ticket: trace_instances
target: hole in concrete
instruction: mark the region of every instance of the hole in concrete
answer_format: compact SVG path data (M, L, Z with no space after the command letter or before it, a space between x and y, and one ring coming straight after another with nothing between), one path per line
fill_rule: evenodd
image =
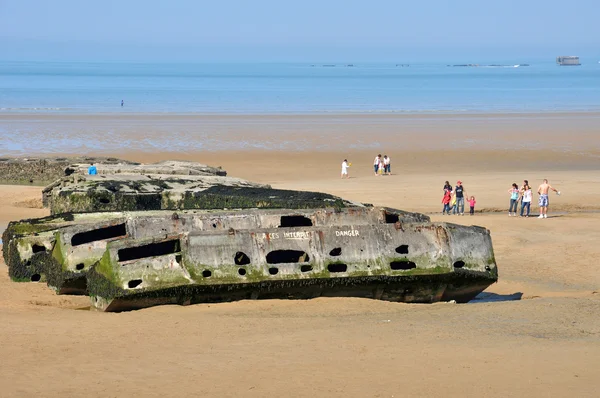
M71 240L71 245L76 246L96 241L110 239L125 236L126 234L126 228L125 223L120 224L108 227L93 230L85 232L78 233L73 236Z
M269 267L269 271L268 269L270 275L274 275L278 274L279 269L275 267L271 267L270 269Z
M245 265L250 264L250 260L248 256L243 252L237 252L235 255L234 260L236 265Z
M409 253L409 249L408 245L399 245L395 250L397 253L402 254L407 254Z
M101 198L100 197L99 202L103 204L107 204L110 203L110 199L106 198Z
M84 264L82 263L80 263L76 265L76 270L83 270L84 268Z
M335 264L329 264L328 267L328 271L333 273L346 272L347 270L347 265L345 264L337 263Z
M340 256L342 252L342 249L338 247L331 250L329 254L331 256Z
M176 258L176 262L179 264L183 263L182 262L182 257L181 255L177 255Z
M398 214L388 213L386 211L385 216L385 222L388 223L395 223L399 221L399 216Z
M291 216L281 216L280 227L292 227L313 226L312 221L308 218L304 216L300 215L293 215Z
M267 264L293 263L306 262L310 261L309 260L309 256L306 252L302 251L294 250L276 250L268 253L266 257Z
M416 268L416 264L411 261L403 260L401 261L394 261L390 263L390 266L392 270L408 270Z
M180 251L180 240L170 240L162 242L127 248L118 250L118 261L126 261L171 254L176 253Z
M247 273L245 268L239 268L238 270L238 274L242 276L246 275L246 273Z
M301 272L309 272L313 270L313 267L310 265L302 265L301 268Z
M454 267L455 268L461 268L465 266L465 262L463 261L456 261L456 263L455 261L453 265Z
M212 226L213 228L217 228L217 224L215 223L213 223Z
M134 280L130 280L128 283L128 287L130 288L134 288L138 286L142 283L142 281L141 279L138 279Z
M34 282L39 282L41 279L41 275L39 274L33 274L30 278L31 281Z
M34 254L37 253L46 251L46 247L42 245L34 244L32 246L32 250Z
M205 270L202 272L202 276L205 278L211 277L212 276L212 272L209 270Z

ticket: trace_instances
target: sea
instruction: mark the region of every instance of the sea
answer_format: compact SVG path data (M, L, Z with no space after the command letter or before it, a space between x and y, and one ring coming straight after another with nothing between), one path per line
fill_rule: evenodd
M524 64L514 62L491 62L474 65L458 65L446 62L413 64L375 63L260 63L210 64L128 63L0 62L0 115L17 113L48 114L152 113L159 114L258 114L465 113L576 112L595 112L600 110L600 64L596 61L577 66L557 66L553 59L543 62Z

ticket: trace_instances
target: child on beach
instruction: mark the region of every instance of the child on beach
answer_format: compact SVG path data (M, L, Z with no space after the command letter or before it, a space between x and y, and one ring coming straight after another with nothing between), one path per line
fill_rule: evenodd
M445 189L444 194L442 201L443 207L442 215L447 214L449 215L450 213L450 204L452 195L451 191Z
M349 178L348 171L348 167L350 167L350 163L348 163L347 159L344 159L342 163L341 170L341 178Z
M452 197L450 204L450 206L452 209L452 214L455 215L457 214L457 204L456 206L457 199L456 194L453 194Z
M472 215L474 214L474 210L476 202L475 197L473 196L471 196L468 201L470 208L470 215Z

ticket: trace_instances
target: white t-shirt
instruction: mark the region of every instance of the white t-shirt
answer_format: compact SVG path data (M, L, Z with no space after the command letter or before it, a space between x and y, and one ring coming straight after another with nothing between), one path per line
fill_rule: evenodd
M532 200L532 193L531 189L524 191L522 201L525 202L531 202Z
M379 165L380 161L380 158L377 156L374 161L374 165Z
M346 161L345 161L343 162L342 163L342 174L346 174L349 172L347 171L348 165Z
M389 157L385 158L385 156L383 159L384 165L389 165L390 163L390 159Z

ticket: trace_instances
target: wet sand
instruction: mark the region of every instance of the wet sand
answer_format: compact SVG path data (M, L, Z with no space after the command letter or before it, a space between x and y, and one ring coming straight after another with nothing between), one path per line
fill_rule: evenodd
M268 300L178 307L166 306L119 314L89 313L87 297L57 296L44 285L10 283L5 265L0 265L0 386L1 396L121 396L129 393L144 396L372 396L376 397L407 396L596 396L600 385L597 375L600 363L600 274L596 260L600 257L600 206L596 199L600 193L600 175L591 158L566 152L549 158L546 150L505 151L480 148L445 152L438 149L406 152L400 146L389 146L386 153L391 156L394 176L372 176L373 150L292 152L263 151L171 153L148 148L133 152L115 151L111 155L144 161L178 157L223 166L231 175L271 184L275 187L329 192L351 199L432 214L432 219L485 226L491 230L501 279L472 304L411 305L360 299L337 298L296 301ZM528 178L536 188L541 178L549 178L564 194L551 196L550 219L507 217L509 184ZM40 195L40 187L0 186L0 224L16 218L41 217L47 210L22 207ZM442 185L445 180L463 180L467 193L477 196L479 214L463 217L439 215ZM339 165L345 156L353 163L349 180L339 179ZM543 140L545 136L530 131L531 140Z
M466 150L548 151L548 155L573 154L600 158L600 148L596 134L600 126L600 113L589 113L493 114L378 114L234 115L109 114L89 115L65 114L0 114L0 133L3 137L0 147L0 156L30 156L41 153L91 153L109 155L127 148L131 151L188 153L193 152L225 152L254 150L348 152L363 150L381 151L390 148L396 152Z

